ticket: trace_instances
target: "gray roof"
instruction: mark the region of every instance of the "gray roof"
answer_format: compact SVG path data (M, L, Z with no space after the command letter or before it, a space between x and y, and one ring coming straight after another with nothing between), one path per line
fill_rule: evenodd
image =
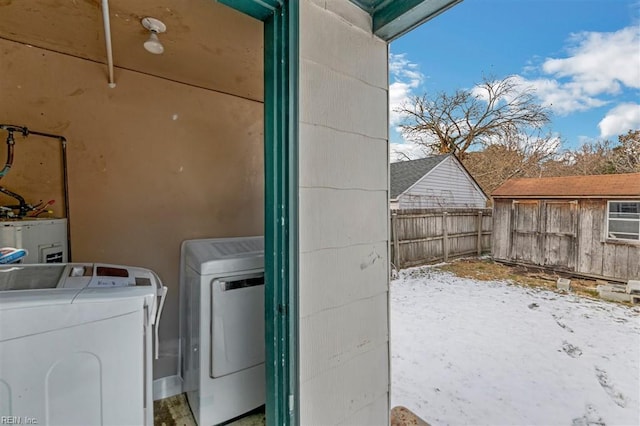
M403 161L390 164L390 199L394 199L403 193L445 159L452 154L443 154L415 160Z

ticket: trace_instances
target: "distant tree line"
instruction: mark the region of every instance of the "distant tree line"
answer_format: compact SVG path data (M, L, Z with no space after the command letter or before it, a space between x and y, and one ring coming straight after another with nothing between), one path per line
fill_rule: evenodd
M486 193L490 194L506 180L516 177L541 177L627 173L633 173L640 172L640 130L629 130L626 134L618 136L618 144L606 140L586 143L576 149L568 149L549 156L545 151L536 151L535 146L525 149L508 144L494 144L475 152L469 152L460 159Z
M405 138L421 146L425 156L432 154L455 153L486 193L490 194L506 180L516 177L534 177L625 173L640 172L640 130L629 130L626 134L618 136L617 144L606 140L585 143L577 149L560 150L561 140L546 130L550 122L550 111L536 102L535 94L530 88L522 87L516 76L500 80L486 78L474 88L469 90L458 90L452 94L441 93L431 98L426 95L416 96L397 110L403 117L401 128Z

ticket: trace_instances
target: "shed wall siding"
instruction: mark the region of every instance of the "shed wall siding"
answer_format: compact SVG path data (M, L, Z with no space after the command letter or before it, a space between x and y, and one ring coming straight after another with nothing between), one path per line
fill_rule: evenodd
M486 208L486 199L467 174L456 162L452 157L448 157L439 164L412 187L399 197L400 209L423 208Z
M591 274L603 275L604 247L604 234L606 201L598 200L585 200L580 202L579 239L578 262L577 260L578 271Z
M494 201L493 255L495 259L528 263L543 266L557 266L572 270L578 273L622 281L633 279L640 279L640 244L607 239L605 233L607 216L606 211L608 201L599 199L581 199L574 202L575 208L565 208L573 203L568 200L525 200L498 199ZM568 258L568 264L556 263L557 259ZM575 222L575 238L568 237L573 231ZM524 210L526 206L531 206L530 212Z
M300 424L336 425L343 424L388 424L389 399L388 262L388 170L387 117L387 43L371 35L369 16L346 0L327 2L305 0L300 3L300 36L300 186L299 191L300 307Z
M510 260L509 253L511 233L511 200L494 200L493 212L492 243L493 258L501 260Z
M607 200L581 200L580 205L579 242L578 271L592 274L621 279L640 279L640 244L627 243L606 239Z

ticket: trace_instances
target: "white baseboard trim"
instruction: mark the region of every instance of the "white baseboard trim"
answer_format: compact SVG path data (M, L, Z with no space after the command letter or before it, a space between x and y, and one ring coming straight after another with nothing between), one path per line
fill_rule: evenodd
M153 401L166 398L182 393L182 378L178 375L173 375L160 378L153 381Z

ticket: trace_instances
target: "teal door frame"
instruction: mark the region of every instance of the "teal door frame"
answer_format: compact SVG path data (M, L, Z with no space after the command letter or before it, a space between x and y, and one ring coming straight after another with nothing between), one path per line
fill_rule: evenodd
M297 0L219 0L217 1L264 22L264 153L265 175L265 265L266 412L267 426L289 425L294 426L299 425L298 301L298 153L298 72L299 6Z

